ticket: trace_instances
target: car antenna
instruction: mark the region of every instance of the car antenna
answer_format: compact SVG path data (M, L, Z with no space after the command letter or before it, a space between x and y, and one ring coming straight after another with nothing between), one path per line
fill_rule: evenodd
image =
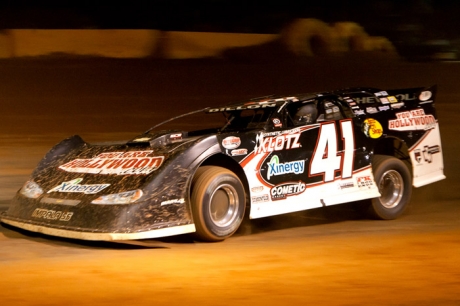
M207 110L211 108L209 107L207 107L202 109L193 111L188 113L182 114L175 117L171 118L156 125L150 128L142 134L147 134L151 131L159 126L160 126L166 123L180 118L183 117L197 113L206 111Z

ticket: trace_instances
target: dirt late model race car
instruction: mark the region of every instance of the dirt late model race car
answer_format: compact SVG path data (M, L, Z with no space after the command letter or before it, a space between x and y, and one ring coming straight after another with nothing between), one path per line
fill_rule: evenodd
M199 111L203 122L212 122L211 117L217 116L223 121L219 126L191 131L150 129L132 140L119 143L89 144L77 135L64 140L51 149L39 163L30 178L17 193L7 211L1 217L2 222L18 228L63 237L90 240L122 240L154 238L189 233L203 241L218 241L226 239L237 231L247 211L250 218L259 218L355 201L367 203L367 208L376 218L393 219L401 215L410 201L412 186L418 187L444 179L440 133L434 105L436 86L431 87L388 90L358 88L286 97L266 97L216 108L209 108Z

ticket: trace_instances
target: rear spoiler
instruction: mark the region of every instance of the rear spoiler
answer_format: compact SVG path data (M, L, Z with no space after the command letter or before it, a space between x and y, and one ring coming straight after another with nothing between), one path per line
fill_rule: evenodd
M417 103L420 105L424 104L433 103L437 92L437 85L434 85L426 87L422 87L403 89L387 90L388 95L397 97L400 102L408 102Z

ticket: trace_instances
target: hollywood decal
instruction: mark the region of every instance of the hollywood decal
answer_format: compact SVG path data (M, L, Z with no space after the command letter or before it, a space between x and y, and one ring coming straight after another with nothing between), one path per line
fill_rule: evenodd
M148 151L113 152L102 153L92 158L86 159L76 159L58 167L60 169L68 172L79 173L101 174L128 175L146 175L158 169L162 164L164 160L164 156L150 156L153 151Z
M436 120L433 115L429 114L429 115L425 114L424 109L413 110L404 112L396 113L397 118L389 121L388 126L390 130L400 131L423 130L433 129L436 124Z

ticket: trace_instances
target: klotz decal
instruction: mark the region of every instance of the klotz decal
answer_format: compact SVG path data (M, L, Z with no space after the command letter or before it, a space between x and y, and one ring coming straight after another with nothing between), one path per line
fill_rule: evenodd
M432 114L426 115L423 109L413 110L404 112L396 113L397 119L389 120L389 124L388 126L390 130L402 131L419 130L424 130L433 129L436 124L436 120Z
M284 199L289 196L297 195L305 191L306 189L306 184L300 181L298 182L290 182L281 184L274 187L270 190L272 200L280 200Z
M94 184L82 185L78 184L84 179L80 178L79 178L66 182L64 182L48 191L47 193L56 192L77 193L92 194L96 194L111 185L109 184Z
M363 126L363 131L366 136L370 138L376 139L382 136L383 132L383 129L381 125L377 120L370 118L369 118L364 121Z
M241 141L239 137L231 136L230 136L223 139L222 144L223 147L227 149L235 149L237 148L241 145Z
M279 163L279 157L276 155L274 155L268 164L267 180L271 180L269 179L273 176L275 176L287 174L300 174L304 172L305 166L305 161L301 160L283 163Z
M100 154L95 157L88 159L76 159L58 167L60 169L68 172L79 173L104 174L126 175L135 174L133 175L148 174L158 169L162 164L165 156L148 156L154 151L147 151L112 152L109 152Z
M300 132L295 132L297 133L282 134L275 136L271 136L267 137L264 133L261 133L256 136L256 145L254 149L254 153L257 154L271 152L275 151L288 150L301 147L300 142L299 144Z

